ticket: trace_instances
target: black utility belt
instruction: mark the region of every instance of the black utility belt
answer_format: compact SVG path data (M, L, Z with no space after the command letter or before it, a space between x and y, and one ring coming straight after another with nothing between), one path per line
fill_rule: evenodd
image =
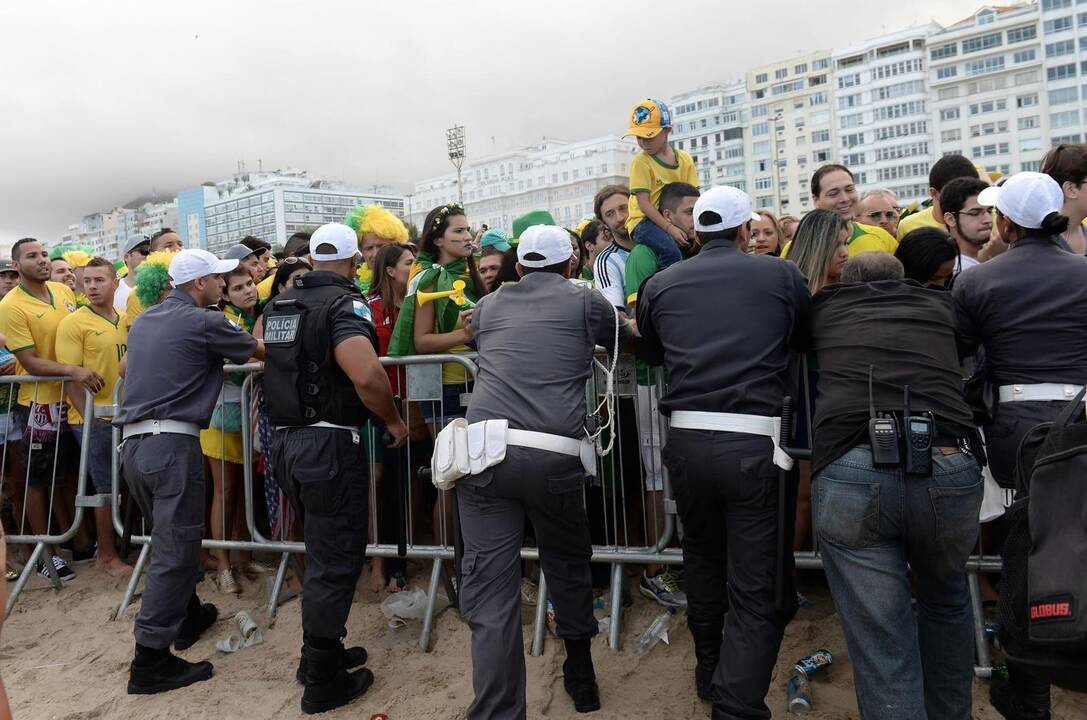
M910 413L908 417L900 411L881 412L869 420L868 436L874 465L878 467L902 469L907 475L929 476L932 472L932 450L936 448L954 448L961 452L970 453L970 444L968 438L941 431L932 412Z

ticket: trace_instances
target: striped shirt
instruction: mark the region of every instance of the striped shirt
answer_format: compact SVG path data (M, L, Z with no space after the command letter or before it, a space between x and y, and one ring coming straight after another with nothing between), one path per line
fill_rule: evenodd
M629 251L614 242L599 253L594 262L593 270L595 286L612 305L622 309L627 309L625 286L625 266Z

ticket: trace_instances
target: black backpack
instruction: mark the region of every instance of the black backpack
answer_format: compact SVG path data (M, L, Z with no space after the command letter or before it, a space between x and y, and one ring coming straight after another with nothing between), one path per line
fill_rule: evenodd
M1083 391L1051 422L1038 425L1025 435L1017 453L1016 500L1007 511L1008 533L1004 547L1000 602L1001 642L1007 658L1061 687L1087 692L1087 419Z

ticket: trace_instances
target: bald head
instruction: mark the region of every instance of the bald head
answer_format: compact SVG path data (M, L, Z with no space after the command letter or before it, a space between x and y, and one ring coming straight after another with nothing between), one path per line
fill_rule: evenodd
M892 255L881 252L866 252L858 255L848 261L843 268L840 281L844 283L871 282L882 280L900 280L904 278L904 269L902 263Z

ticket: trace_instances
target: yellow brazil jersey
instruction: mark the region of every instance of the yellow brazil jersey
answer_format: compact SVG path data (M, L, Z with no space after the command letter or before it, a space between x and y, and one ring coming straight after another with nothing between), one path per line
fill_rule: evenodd
M639 207L636 195L639 192L648 192L651 205L657 207L662 189L665 185L675 182L685 182L697 188L699 184L698 174L691 156L683 150L673 148L676 158L676 165L668 165L657 157L642 151L635 156L630 167L630 183L629 215L626 225L628 232L633 233L634 228L646 217Z
M852 258L863 252L884 252L893 255L898 246L898 241L885 230L879 227L854 222L851 236L848 242L849 246L849 257Z
M125 316L126 330L130 330L135 318L146 309L137 296L136 289L133 288L126 301L126 308L124 314Z
M65 364L82 366L98 373L105 380L105 386L94 398L95 405L112 405L113 392L119 379L119 364L127 349L127 326L124 313L117 313L117 322L112 322L96 313L90 306L82 308L62 319L57 329L56 344L57 361ZM69 423L75 425L82 423L83 419L73 405L69 402ZM69 389L69 397L72 392L85 392L80 385Z
M77 309L75 293L65 284L47 281L45 285L49 301L43 301L26 290L21 284L6 294L0 302L0 324L7 339L7 346L13 353L32 348L38 357L55 360L55 344L57 328L62 319ZM18 401L19 405L28 406L33 400L43 404L61 401L60 382L39 383L36 391L33 383L25 383L20 386ZM20 374L29 374L19 365Z
M932 227L944 229L944 226L933 216L933 207L928 207L903 219L898 226L897 237L899 243L910 231L924 227Z
M262 304L267 302L271 295L274 284L275 275L273 273L259 283L257 284L258 302Z

